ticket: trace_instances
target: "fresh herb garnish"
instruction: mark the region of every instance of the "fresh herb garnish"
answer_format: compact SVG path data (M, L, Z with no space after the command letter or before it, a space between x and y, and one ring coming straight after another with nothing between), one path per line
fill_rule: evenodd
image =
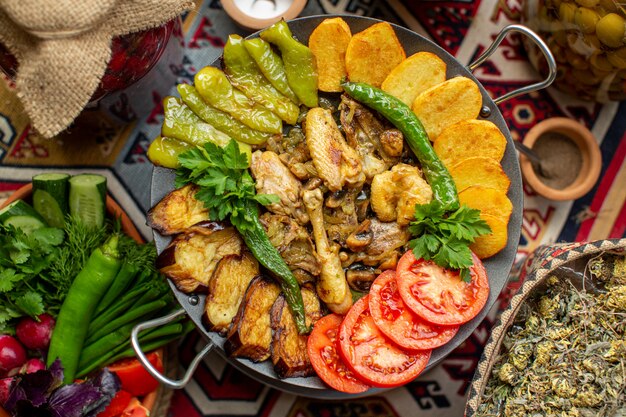
M463 205L455 211L447 213L443 207L434 199L431 203L423 205L415 205L415 221L411 222L409 229L412 234L418 236L409 243L417 259L422 258L426 260L432 260L438 265L445 268L459 270L461 278L468 283L471 279L469 268L473 265L471 253L469 246L478 236L492 232L490 228L485 221L479 217L480 211Z

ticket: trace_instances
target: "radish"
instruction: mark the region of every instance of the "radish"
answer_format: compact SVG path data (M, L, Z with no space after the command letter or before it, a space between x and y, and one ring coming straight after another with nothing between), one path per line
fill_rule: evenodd
M0 406L3 406L6 401L8 398L10 393L11 383L13 382L13 378L2 378L4 379L0 379Z
M33 359L30 359L20 368L19 373L22 374L27 374L36 372L40 370L44 370L46 368L44 363L42 360L35 358L31 358Z
M38 316L39 322L29 317L23 318L18 324L16 328L16 334L19 340L29 349L47 349L49 345L51 336L55 323L53 317L48 314L42 314Z
M24 348L14 337L7 335L0 335L0 370L5 372L22 366L27 360L26 352Z

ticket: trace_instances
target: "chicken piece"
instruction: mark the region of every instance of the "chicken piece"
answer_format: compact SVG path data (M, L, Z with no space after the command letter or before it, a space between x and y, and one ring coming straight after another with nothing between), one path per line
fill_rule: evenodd
M345 314L352 305L352 299L338 253L339 249L338 245L330 246L329 244L324 225L322 204L323 202L323 196L321 190L315 189L313 190L304 190L303 195L304 203L311 221L316 248L321 265L321 273L317 283L316 289L319 297L328 307L333 312L339 314Z
M348 191L342 190L331 194L326 199L324 203L324 220L328 237L331 240L337 242L341 245L344 245L346 239L358 226L358 221L355 203L355 199L357 190L352 190Z
M416 204L428 204L432 199L432 190L430 186L423 178L420 171L417 167L401 163L399 163L390 170L375 176L372 181L371 188L371 206L377 217L382 221L387 222L396 221L400 225L408 225L414 218L414 208Z
M321 267L311 239L306 229L287 216L265 213L259 218L266 231L271 243L278 251L300 284L307 282L314 281L321 271Z
M351 188L356 188L362 185L365 180L361 160L357 152L347 144L337 126L330 111L320 108L311 108L307 114L306 119L306 142L316 170L319 176L331 191L341 190L345 185Z
M272 194L276 195L280 198L280 202L271 204L266 207L273 213L290 216L294 218L301 224L305 224L309 221L308 216L302 205L300 195L302 188L301 184L281 161L276 153L269 151L257 151L252 154L252 159L250 167L252 174L256 181L256 189L259 194Z

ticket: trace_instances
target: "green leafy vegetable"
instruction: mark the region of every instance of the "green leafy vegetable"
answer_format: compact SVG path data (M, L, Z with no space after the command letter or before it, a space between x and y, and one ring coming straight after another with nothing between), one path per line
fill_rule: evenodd
M462 206L455 211L447 213L443 207L434 199L431 203L424 205L415 205L415 221L411 222L409 229L413 235L419 236L408 242L416 257L434 261L437 265L450 269L458 269L463 280L467 282L471 280L469 269L473 264L471 253L469 246L478 236L492 232L490 228L485 221L479 217L481 211Z

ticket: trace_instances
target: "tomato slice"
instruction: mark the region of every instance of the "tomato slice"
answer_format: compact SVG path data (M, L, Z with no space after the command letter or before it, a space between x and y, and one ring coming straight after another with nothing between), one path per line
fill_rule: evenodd
M396 281L396 272L392 270L386 270L371 284L369 303L370 312L375 323L381 331L394 342L405 349L416 350L422 350L433 349L443 345L453 338L459 328L458 326L441 326L428 323L405 306L399 293Z
M380 331L374 322L369 310L369 301L370 295L368 294L353 305L341 324L339 332L339 344L342 357L346 363L355 374L365 382L377 387L395 387L409 382L418 376L426 366L429 361L431 350L413 351L406 350L395 344Z
M346 366L338 353L337 340L338 329L342 321L342 317L335 314L331 314L323 317L315 323L314 327L307 341L307 349L309 357L313 367L320 378L331 387L337 390L347 393L360 393L366 391L370 387L358 379Z
M134 396L143 396L157 389L159 384L157 380L148 373L137 359L124 359L108 366L110 371L115 373L119 377L122 388ZM159 372L163 372L163 365L160 357L155 351L146 355L149 361Z
M123 390L119 390L105 409L96 416L99 417L115 417L120 415L126 408L130 403L132 398L133 398L131 394Z
M472 253L474 264L470 269L471 280L468 284L460 278L458 271L447 270L437 265L432 261L417 260L412 251L407 251L398 262L396 279L400 295L406 306L419 316L431 323L442 325L460 325L474 318L483 309L489 294L489 285L487 275L482 263L476 255Z

